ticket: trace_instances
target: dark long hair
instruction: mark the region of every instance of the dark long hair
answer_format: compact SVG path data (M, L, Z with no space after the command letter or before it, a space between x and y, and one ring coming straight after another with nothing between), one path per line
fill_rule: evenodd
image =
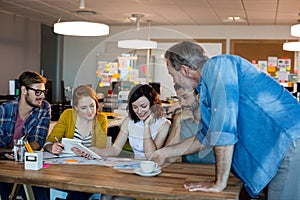
M162 117L164 112L160 102L158 93L157 93L153 87L147 84L137 84L130 92L128 98L128 106L127 108L129 112L129 116L135 123L139 121L141 121L135 113L132 107L132 103L139 99L140 97L144 96L149 100L150 104L150 109L154 115L156 119Z

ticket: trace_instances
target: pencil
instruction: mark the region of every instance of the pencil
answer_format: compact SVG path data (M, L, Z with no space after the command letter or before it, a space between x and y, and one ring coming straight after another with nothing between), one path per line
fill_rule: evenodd
M33 151L29 143L27 142L29 141L25 141L24 143L25 149L26 147L27 152L32 153L33 153Z

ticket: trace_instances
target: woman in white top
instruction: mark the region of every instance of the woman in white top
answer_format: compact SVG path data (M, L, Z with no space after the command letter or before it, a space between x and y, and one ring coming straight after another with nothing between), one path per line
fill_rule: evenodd
M158 94L150 85L145 84L135 86L130 92L128 100L128 117L125 118L121 126L120 131L113 145L110 147L104 149L100 149L95 147L89 147L98 154L102 156L115 156L119 155L123 148L128 138L129 139L129 143L134 153L134 157L137 159L146 159L156 150L162 148L164 144L167 137L170 125L170 121L163 117L164 112L160 102Z

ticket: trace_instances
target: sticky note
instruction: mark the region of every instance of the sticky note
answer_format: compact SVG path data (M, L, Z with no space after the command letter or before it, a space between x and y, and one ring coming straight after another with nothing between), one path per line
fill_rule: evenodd
M66 158L65 163L77 163L78 161L79 160L71 159L67 159Z

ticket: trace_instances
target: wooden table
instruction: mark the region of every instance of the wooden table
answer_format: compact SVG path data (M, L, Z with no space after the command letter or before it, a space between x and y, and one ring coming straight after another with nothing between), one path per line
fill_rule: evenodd
M103 193L140 198L155 199L238 199L239 193L242 185L240 180L230 175L228 186L224 191L219 193L197 192L190 192L183 188L184 183L194 182L206 180L214 180L214 165L210 165L182 163L173 164L163 168L162 173L155 177L142 177L130 172L119 171L109 167L98 165L55 165L36 171L25 170L23 164L15 164L14 161L6 161L2 160L0 163L0 180L4 182L33 185L45 187L89 192L94 193Z

